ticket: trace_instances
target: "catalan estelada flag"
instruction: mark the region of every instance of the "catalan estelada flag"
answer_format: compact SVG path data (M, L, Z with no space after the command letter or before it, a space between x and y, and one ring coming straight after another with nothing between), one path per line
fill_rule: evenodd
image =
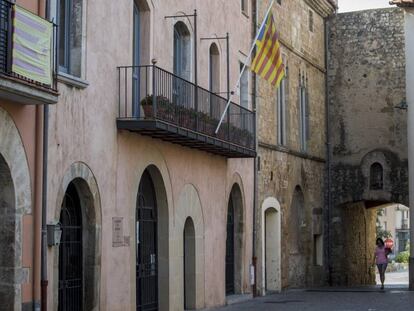
M252 63L252 70L257 74L269 82L277 88L285 75L285 71L282 59L279 41L272 13L270 12L265 23L260 32L256 42L257 50L256 55Z

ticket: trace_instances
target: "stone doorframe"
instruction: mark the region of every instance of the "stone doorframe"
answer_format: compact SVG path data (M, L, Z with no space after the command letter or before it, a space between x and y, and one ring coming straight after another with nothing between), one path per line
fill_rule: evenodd
M263 295L267 294L266 293L266 231L266 211L273 209L275 211L277 219L277 233L276 231L277 238L274 242L277 250L276 263L277 285L275 290L280 292L282 287L281 276L281 209L280 204L277 199L272 197L267 197L262 204L261 222L262 226L261 234L262 242L262 281Z
M53 222L58 224L60 217L61 207L68 185L73 182L80 198L82 213L83 265L84 269L83 274L83 291L84 295L83 300L85 310L100 310L100 291L101 269L101 228L102 224L101 201L97 183L93 173L89 167L83 162L74 162L64 175L58 191ZM52 248L53 270L53 299L54 303L51 310L58 310L58 294L59 266L59 247L57 246Z
M21 284L29 281L29 271L22 266L22 245L23 239L22 235L23 217L32 213L32 198L30 173L25 150L20 134L11 116L4 109L0 107L0 153L7 165L11 176L14 190L14 209L16 217L14 235L14 270L13 283L15 296L14 297L14 310L20 310L22 307L22 299ZM2 271L0 266L0 276L1 280L7 271Z

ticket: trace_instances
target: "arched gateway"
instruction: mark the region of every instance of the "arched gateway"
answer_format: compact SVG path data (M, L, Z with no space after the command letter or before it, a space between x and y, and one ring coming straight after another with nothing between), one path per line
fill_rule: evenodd
M168 228L168 209L165 189L163 180L160 171L154 165L150 165L144 171L141 177L138 189L136 208L135 226L136 246L136 309L140 311L166 310L169 300L169 265L168 245L169 241Z

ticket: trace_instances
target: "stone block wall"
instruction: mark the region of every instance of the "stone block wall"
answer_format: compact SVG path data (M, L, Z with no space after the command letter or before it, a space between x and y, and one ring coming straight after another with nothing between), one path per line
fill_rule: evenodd
M329 258L330 282L335 285L354 285L371 284L373 280L372 272L368 271L365 262L367 257L372 257L375 240L375 221L376 209L366 208L386 203L397 203L408 204L408 179L406 110L400 109L405 103L405 91L404 18L403 11L395 9L379 9L339 14L328 21L328 96L329 136L331 161L330 166L330 184L328 206L330 212L326 220L326 230L330 232L327 244L326 254ZM383 184L380 189L373 189L371 183L371 166L375 163L381 164Z
M258 179L257 240L258 263L262 263L263 253L264 225L261 221L264 213L262 203L271 198L276 199L280 205L281 223L281 267L280 278L281 288L293 287L318 286L325 283L323 264L314 262L315 254L314 239L323 235L323 215L324 199L323 186L326 149L325 116L325 79L326 75L325 64L325 42L324 19L334 12L334 6L327 0L313 1L302 0L298 1L281 0L280 4L276 2L272 10L280 40L282 53L287 73L285 80L286 114L286 145L278 145L277 90L261 78L258 78L257 98L260 169ZM301 150L300 139L300 111L299 92L301 79L305 79L309 98L309 128L310 132L306 150ZM266 292L264 266L258 265L258 288L261 294ZM258 9L260 21L263 17L270 1L263 1ZM299 192L304 201L297 206L295 199ZM313 30L309 27L312 20Z

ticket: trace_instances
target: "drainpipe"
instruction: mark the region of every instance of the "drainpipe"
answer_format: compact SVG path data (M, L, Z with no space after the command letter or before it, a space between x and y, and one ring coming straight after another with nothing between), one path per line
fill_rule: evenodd
M48 152L48 136L49 110L49 106L44 104L43 133L43 162L42 195L42 228L41 263L41 311L47 311L47 288L48 284L47 273L47 231L46 227L47 215L47 176L48 168L47 164Z
M43 156L42 152L43 140L43 122L44 117L41 105L35 107L35 168L34 191L33 222L33 265L32 269L33 273L32 294L33 306L33 310L38 311L40 310L39 299L41 302L41 241L42 203L43 199L42 197L43 191L42 187L43 169ZM37 14L42 17L44 17L45 9L45 0L38 0L38 7Z
M47 231L46 227L47 215L47 186L48 182L47 178L48 168L48 141L49 119L49 105L45 104L43 108L43 161L42 184L42 203L41 248L41 311L47 311L47 288L48 284L47 273ZM50 0L46 0L44 10L46 19L49 20L50 18Z
M33 231L33 238L34 242L33 249L33 293L32 291L33 298L34 310L39 311L40 289L40 269L41 265L40 261L41 257L41 237L40 233L41 227L41 220L42 216L41 211L42 197L41 199L42 188L42 131L43 115L41 106L35 106L35 165L34 194L34 201L33 216L34 220Z
M410 216L410 251L409 274L409 289L414 292L414 141L414 90L412 86L414 85L414 57L413 59L414 51L414 7L407 7L405 11L405 33L406 55L406 92L408 109L407 112L408 116L407 125L408 155L409 177L409 194Z
M324 19L325 51L325 66L326 70L325 77L325 114L326 136L326 172L327 176L326 181L326 189L327 193L325 197L327 201L326 220L327 218L327 238L326 236L327 244L327 251L328 273L328 284L332 287L332 274L331 251L331 209L332 205L331 184L331 152L330 131L329 104L329 92L328 73L329 49L328 45L329 35L328 23L329 17Z
M253 297L258 297L257 288L257 267L256 244L256 239L257 235L256 228L256 215L258 200L258 186L257 179L258 181L257 161L257 157L253 160L254 176L254 183L253 206L253 228L252 251L252 263L254 271L254 283L252 287ZM257 82L256 76L254 73L252 76L253 93L252 100L252 108L254 112L255 121L255 144L256 152L258 152L258 138L257 115L256 104ZM257 0L252 2L253 11L252 13L253 19L252 40L256 38L258 11Z

